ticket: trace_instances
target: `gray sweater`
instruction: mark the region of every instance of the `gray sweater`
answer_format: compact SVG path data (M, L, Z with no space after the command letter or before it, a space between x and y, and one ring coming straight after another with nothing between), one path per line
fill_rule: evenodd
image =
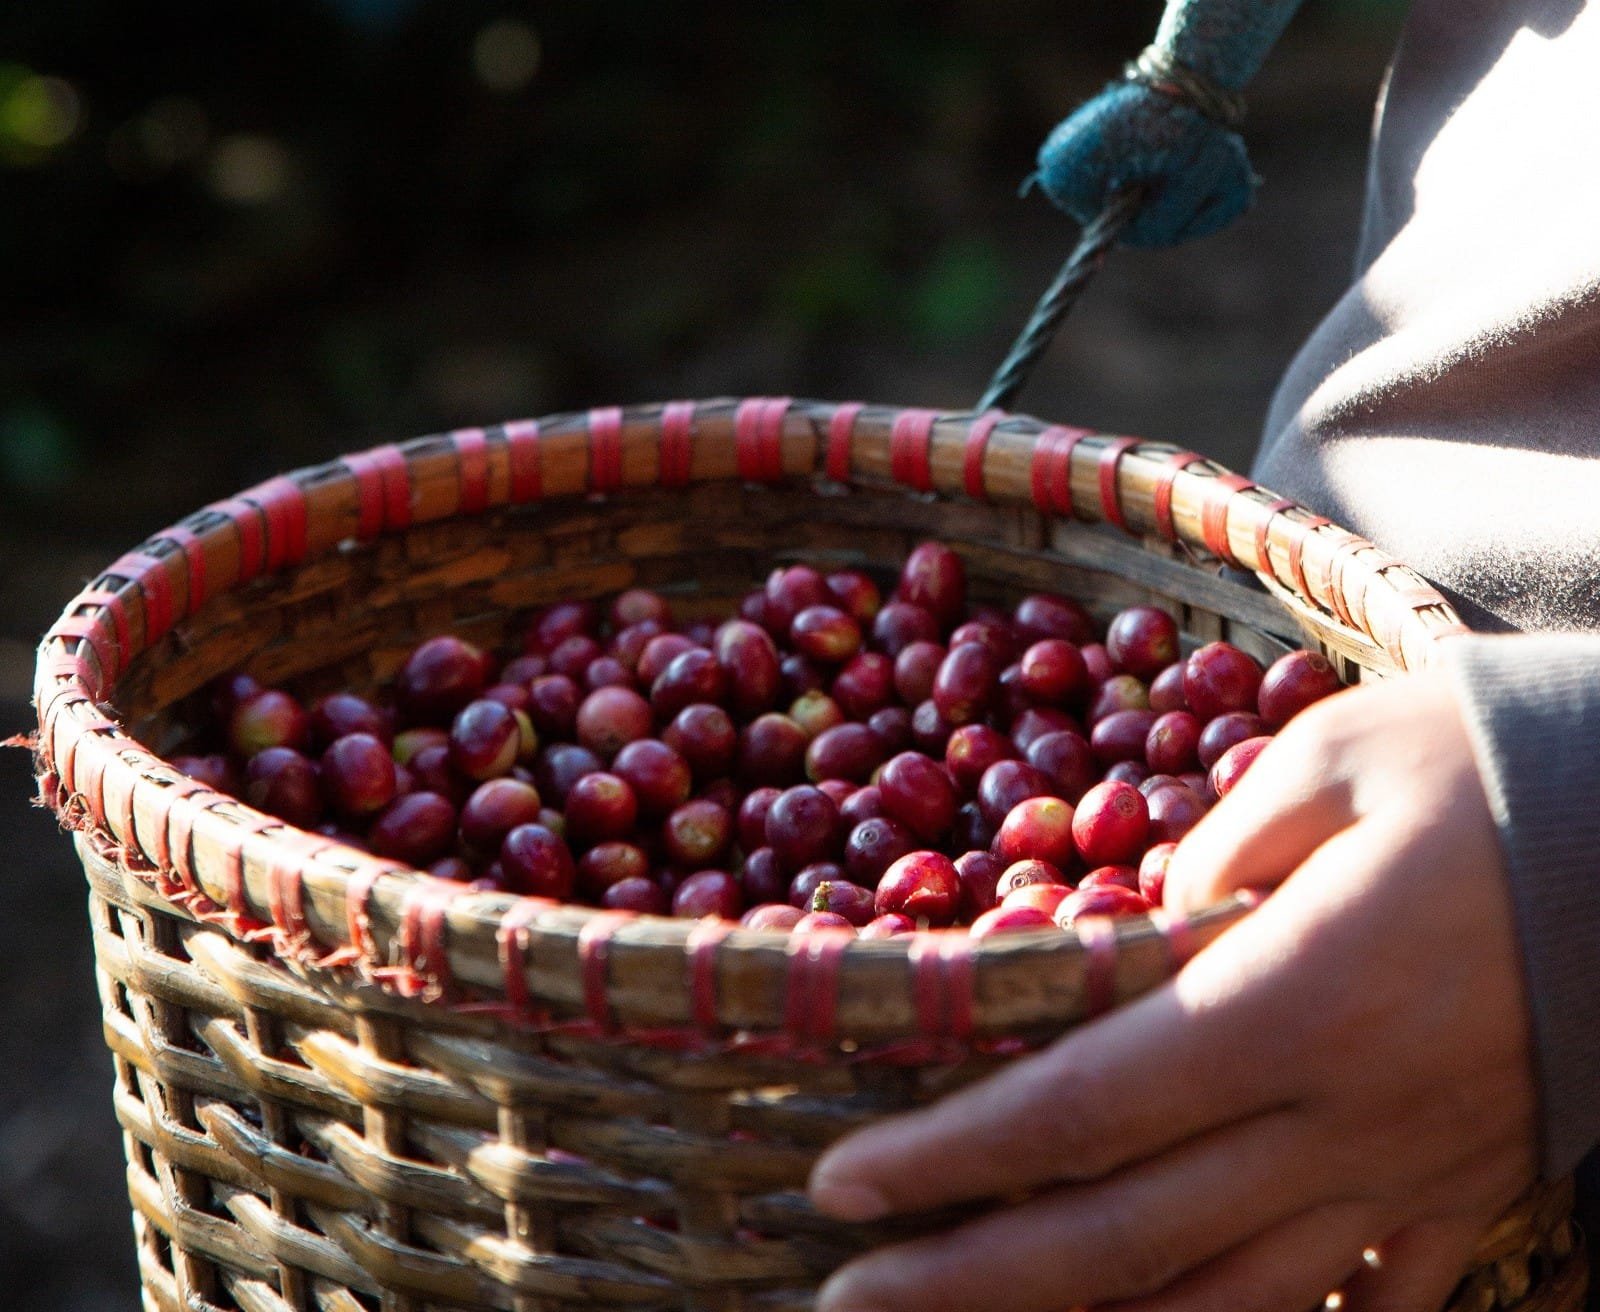
M1254 476L1376 542L1441 584L1475 628L1515 635L1458 639L1448 663L1459 683L1511 878L1537 1047L1546 1173L1564 1174L1600 1142L1600 5L1577 0L1416 0L1379 105L1356 280L1287 370L1270 412Z

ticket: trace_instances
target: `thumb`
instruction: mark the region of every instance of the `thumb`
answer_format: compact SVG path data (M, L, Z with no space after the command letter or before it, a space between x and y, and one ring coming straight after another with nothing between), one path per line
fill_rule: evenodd
M1345 774L1333 759L1324 738L1295 721L1270 744L1231 791L1181 840L1168 865L1163 903L1171 910L1195 911L1243 889L1276 887L1322 844L1357 819Z

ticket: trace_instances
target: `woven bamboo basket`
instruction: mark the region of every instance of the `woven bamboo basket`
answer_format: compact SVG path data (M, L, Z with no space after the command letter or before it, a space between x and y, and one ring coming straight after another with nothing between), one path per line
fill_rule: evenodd
M1419 667L1459 621L1425 581L1354 536L1187 451L1025 419L758 398L592 411L390 445L285 476L204 510L124 556L75 600L41 646L37 683L41 791L74 832L84 866L146 1308L260 1312L455 1309L804 1309L826 1274L853 1253L919 1228L833 1224L807 1208L802 1186L819 1149L862 1121L932 1098L1164 979L1247 909L1236 901L1183 921L1167 916L983 941L929 934L879 941L808 940L470 892L291 828L178 774L162 761L197 723L206 682L235 667L309 693L383 681L419 639L446 629L496 644L531 606L643 584L711 613L779 562L797 557L886 570L931 534L963 553L975 595L1003 602L1031 590L1065 590L1104 612L1140 601L1169 607L1193 641L1226 637L1266 661L1292 645L1319 644L1352 679ZM1451 1302L1460 1311L1578 1309L1587 1271L1570 1224L1570 1185L1541 1185L1495 1227ZM1265 591L1238 583L1223 564L1257 573Z

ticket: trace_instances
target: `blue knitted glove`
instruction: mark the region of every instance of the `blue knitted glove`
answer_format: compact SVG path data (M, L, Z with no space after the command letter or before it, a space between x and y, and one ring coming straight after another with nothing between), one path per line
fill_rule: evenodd
M1057 126L1040 148L1036 178L1049 198L1081 223L1091 222L1115 193L1135 184L1146 188L1145 202L1124 235L1127 244L1150 247L1171 245L1208 234L1232 221L1249 206L1257 183L1241 136L1217 117L1203 112L1185 95L1135 80L1113 83ZM1151 52L1211 85L1225 101L1237 95L1252 78L1301 0L1169 0Z

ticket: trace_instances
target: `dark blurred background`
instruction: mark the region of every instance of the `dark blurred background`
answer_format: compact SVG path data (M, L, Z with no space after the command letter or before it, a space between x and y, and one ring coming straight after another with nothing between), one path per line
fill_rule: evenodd
M258 0L229 3L38 0L0 9L0 737L28 727L33 642L68 598L117 553L199 505L283 469L391 438L593 404L716 394L781 393L967 408L1072 239L1071 224L1016 190L1045 131L1146 43L1160 6L1150 0L611 0ZM1246 466L1276 374L1346 280L1372 103L1404 0L1320 0L1303 15L1253 91L1247 135L1264 184L1257 209L1228 232L1170 253L1118 255L1074 317L1022 401L1035 414L1181 442ZM137 1287L84 919L81 877L48 816L27 808L28 758L0 751L0 831L9 857L0 938L0 1284L6 1306L60 1312L136 1308Z

